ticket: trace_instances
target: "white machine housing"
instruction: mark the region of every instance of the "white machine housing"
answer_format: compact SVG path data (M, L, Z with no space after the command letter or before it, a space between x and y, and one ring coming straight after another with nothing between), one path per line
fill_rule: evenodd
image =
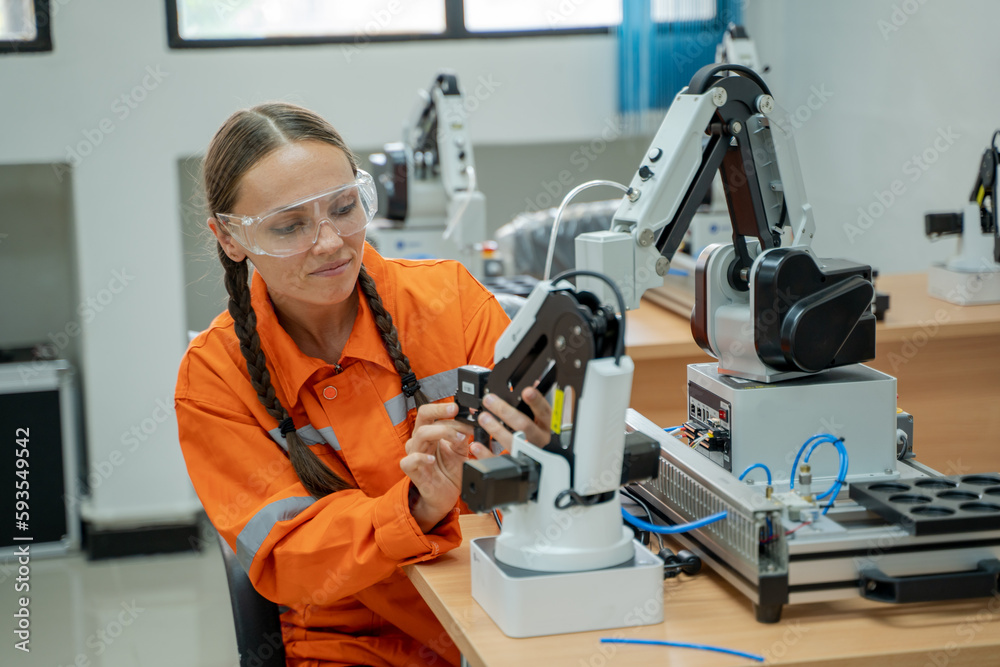
M611 357L589 361L575 421L574 471L564 456L544 450L528 442L521 431L514 434L510 455L528 457L540 464L538 496L529 503L504 506L501 535L476 539L471 542L472 596L509 637L526 637L660 623L663 619L662 561L634 539L631 530L622 525L619 489L624 442L624 419L628 407L634 364L624 355L618 365ZM571 488L583 496L613 491L612 499L589 506L556 507L561 493Z
M995 240L993 232L983 232L980 225L980 207L972 201L964 207L962 213L962 230L956 253L945 264L933 264L928 271L928 295L959 305L974 305L1000 303L1000 266L993 258Z
M375 220L369 233L385 256L414 259L443 258L460 260L477 277L483 276L480 245L486 240L485 196L477 189L472 142L468 132L465 99L452 72L443 72L438 74L428 91L419 91L419 100L403 129L403 143L387 144L384 153L371 156L372 162L381 166L403 159L405 164L391 165L390 171L404 169L403 174L387 173L380 175L379 180L388 197L402 203L403 213L390 201L388 217ZM405 194L395 190L404 188Z

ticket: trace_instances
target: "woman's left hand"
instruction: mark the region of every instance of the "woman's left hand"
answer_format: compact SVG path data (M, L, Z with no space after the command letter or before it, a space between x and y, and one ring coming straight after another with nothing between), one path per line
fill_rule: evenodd
M510 450L514 432L523 431L528 441L541 448L548 444L551 436L551 428L552 408L544 396L535 387L526 387L521 394L522 398L535 415L533 420L519 410L494 394L487 394L483 400L484 409L478 416L478 423L505 450ZM483 458L489 455L489 448L482 443L473 443L472 452L477 458Z

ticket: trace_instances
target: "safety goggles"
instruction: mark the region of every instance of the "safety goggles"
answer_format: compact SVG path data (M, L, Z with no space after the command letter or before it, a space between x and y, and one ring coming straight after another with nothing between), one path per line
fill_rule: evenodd
M355 181L296 201L254 217L217 213L216 218L244 249L252 253L280 257L287 257L306 251L316 243L322 224L327 223L342 237L351 236L365 230L377 211L377 194L372 176L359 168Z

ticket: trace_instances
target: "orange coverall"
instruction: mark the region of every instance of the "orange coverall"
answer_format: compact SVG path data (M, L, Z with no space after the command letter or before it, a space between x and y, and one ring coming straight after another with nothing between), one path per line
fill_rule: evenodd
M433 558L459 545L458 507L425 536L408 510L410 482L398 467L415 420L414 402L401 393L401 380L383 344L366 299L361 296L354 326L339 363L342 371L302 352L278 323L262 277L254 272L251 289L258 330L275 392L294 420L298 434L321 459L355 487L315 500L303 487L292 468L276 421L267 414L250 382L230 315L224 312L192 342L181 363L175 398L180 442L192 482L211 522L234 550L258 592L288 609L281 616L288 665L458 665L459 652L400 567ZM493 296L457 262L386 260L366 244L363 261L398 329L400 341L425 394L433 401L449 401L456 390L456 368L468 363L492 367L494 346L509 320Z

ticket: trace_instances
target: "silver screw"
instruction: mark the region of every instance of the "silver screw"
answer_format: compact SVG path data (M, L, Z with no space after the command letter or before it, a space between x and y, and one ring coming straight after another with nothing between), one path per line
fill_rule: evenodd
M656 260L655 269L658 276L665 276L669 269L670 262L666 258L661 256Z
M730 126L730 129L733 134L739 134L742 130L742 124L738 121L733 121Z
M563 351L566 347L566 339L562 336L558 336L555 342L555 346L558 351Z
M572 332L575 336L577 336L581 335L582 331L581 327L577 325L573 327Z
M634 202L638 200L640 196L640 191L635 188L630 188L627 193L627 196L630 202Z
M645 229L640 233L638 241L639 245L643 246L647 246L651 245L654 239L654 235L653 231L649 229Z
M758 111L766 115L771 113L774 109L774 101L772 96L765 94L758 97L756 101L756 104Z
M727 100L727 91L723 88L715 88L713 91L713 95L712 99L715 106L720 107L724 105Z
M582 364L580 359L575 359L574 362L574 367L578 369L581 368Z

